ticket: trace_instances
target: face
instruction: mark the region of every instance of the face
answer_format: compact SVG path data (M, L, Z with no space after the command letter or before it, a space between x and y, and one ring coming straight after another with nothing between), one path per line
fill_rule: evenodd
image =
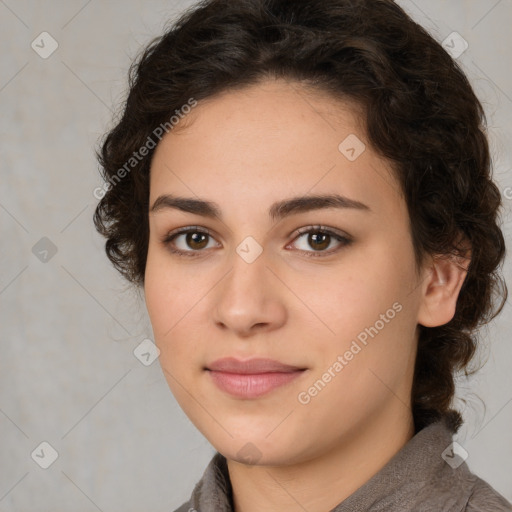
M287 464L318 456L351 441L373 423L408 412L416 348L417 324L421 290L415 266L407 208L389 163L369 147L358 110L355 106L283 81L267 81L236 92L227 92L199 104L186 116L184 126L167 134L157 146L151 165L150 198L150 234L145 281L145 296L163 371L173 394L189 418L217 450L229 459L264 464ZM222 366L218 360L233 357L235 365Z

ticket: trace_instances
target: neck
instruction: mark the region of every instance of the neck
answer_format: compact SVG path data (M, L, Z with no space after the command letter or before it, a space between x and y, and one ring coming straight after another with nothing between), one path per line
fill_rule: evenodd
M325 452L313 458L291 465L269 466L248 466L228 459L227 463L233 491L234 512L254 512L262 510L270 512L286 510L292 512L324 512L332 509L353 493L379 471L414 435L414 425L412 413L402 405L402 410L385 411L384 416L369 421Z

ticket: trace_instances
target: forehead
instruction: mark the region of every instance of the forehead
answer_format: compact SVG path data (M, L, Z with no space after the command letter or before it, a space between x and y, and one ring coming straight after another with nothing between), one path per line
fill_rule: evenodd
M327 94L306 89L297 83L280 80L269 80L243 89L227 91L198 103L158 145L152 161L150 203L162 192L207 197L221 203L231 197L233 206L237 199L249 206L250 198L266 198L269 204L285 196L335 192L384 207L386 200L395 204L400 197L399 185L394 178L390 163L375 152L368 143L361 109L353 103L342 101Z

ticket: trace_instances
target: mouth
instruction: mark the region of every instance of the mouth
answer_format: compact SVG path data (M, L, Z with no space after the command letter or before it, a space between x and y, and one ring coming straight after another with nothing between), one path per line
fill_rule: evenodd
M249 399L257 398L267 394L293 381L305 372L306 368L289 365L270 359L252 359L245 361L241 361L234 358L222 358L205 367L213 382L219 389L235 397Z

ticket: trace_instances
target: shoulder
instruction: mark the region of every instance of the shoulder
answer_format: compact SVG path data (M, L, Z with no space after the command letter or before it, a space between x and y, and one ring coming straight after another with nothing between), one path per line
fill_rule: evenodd
M470 496L466 505L465 512L512 512L512 504L508 501L490 485L482 479L477 478Z
M188 501L184 503L179 507L180 508L174 510L174 512L198 512L192 507L191 506L189 501Z

